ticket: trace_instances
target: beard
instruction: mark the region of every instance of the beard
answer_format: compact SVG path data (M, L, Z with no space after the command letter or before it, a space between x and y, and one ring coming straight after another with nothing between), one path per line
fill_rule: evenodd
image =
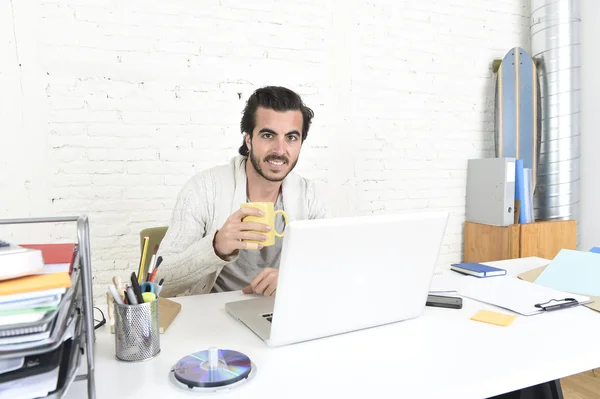
M287 171L282 171L282 175L274 177L267 176L261 167L260 162L253 152L253 149L250 149L249 153L249 157L253 166L257 173L265 179L272 182L279 182L285 179L286 176L293 170L297 163L298 159L297 158ZM283 161L287 165L289 165L289 160L286 156L268 155L262 162L267 162L270 160L276 160Z

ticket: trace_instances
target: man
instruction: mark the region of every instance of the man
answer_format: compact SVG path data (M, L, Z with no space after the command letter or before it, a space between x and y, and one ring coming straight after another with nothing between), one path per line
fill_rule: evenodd
M316 196L314 183L293 172L313 117L313 111L305 105L297 94L287 88L269 86L256 90L248 99L241 121L241 129L244 139L238 155L227 164L208 169L191 178L179 193L168 230L160 246L159 254L164 258L157 272L166 280L160 295L167 296L196 294L237 290L269 296L276 292L281 246L281 239L277 237L275 245L264 247L259 244L241 241L245 239L263 241L265 237L255 231L268 231L268 225L241 221L247 215L261 216L257 208L240 208L241 204L247 202L273 202L276 209L284 209L290 220L325 218L328 212L322 200ZM284 229L283 221L276 220L276 231Z

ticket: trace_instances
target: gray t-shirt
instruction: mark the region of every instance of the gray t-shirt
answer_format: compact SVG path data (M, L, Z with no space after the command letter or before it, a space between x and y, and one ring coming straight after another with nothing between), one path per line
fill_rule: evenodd
M219 292L240 290L249 285L253 278L264 268L279 268L282 242L283 238L275 237L275 244L272 246L264 247L260 250L241 250L236 261L225 266L219 275L211 292ZM282 232L285 225L282 215L276 215L275 222L276 232ZM282 197L280 193L274 205L275 210L283 209Z

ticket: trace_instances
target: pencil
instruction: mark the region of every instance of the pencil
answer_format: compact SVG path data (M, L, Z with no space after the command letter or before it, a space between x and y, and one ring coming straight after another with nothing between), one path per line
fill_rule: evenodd
M140 262L138 270L138 276L137 274L138 282L139 283L143 282L142 281L142 276L145 276L144 270L144 266L148 249L149 240L149 236L145 236L144 239L144 244Z

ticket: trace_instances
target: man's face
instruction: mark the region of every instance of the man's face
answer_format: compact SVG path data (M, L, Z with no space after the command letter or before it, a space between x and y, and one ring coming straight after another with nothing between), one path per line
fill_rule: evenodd
M269 181L282 181L295 166L297 162L301 148L301 137L303 119L301 112L297 110L280 112L269 109L258 107L256 114L256 123L252 139L246 134L246 144L249 149L249 158L257 173Z

